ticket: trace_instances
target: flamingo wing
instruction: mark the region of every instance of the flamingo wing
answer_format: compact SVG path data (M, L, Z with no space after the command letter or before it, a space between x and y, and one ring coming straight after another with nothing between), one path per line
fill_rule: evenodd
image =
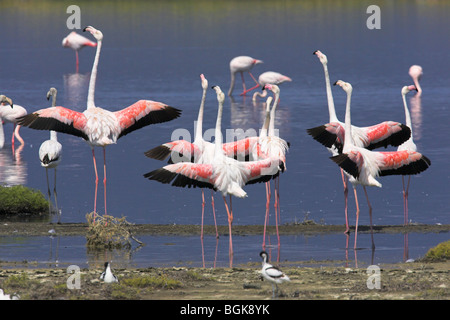
M158 160L164 160L170 155L169 163L186 162L193 162L200 157L201 153L200 148L196 145L185 140L176 140L178 141L173 141L163 144L145 152L145 156Z
M352 151L348 153L342 153L335 156L329 158L336 163L340 167L345 171L356 179L358 179L361 171L362 166L364 162L364 159L361 153L356 151Z
M82 113L58 106L39 110L35 112L18 118L18 124L37 130L53 130L59 132L65 133L80 137L88 141L88 137L84 131L87 120L84 114Z
M119 111L114 112L115 115L119 122L121 129L122 129L118 137L119 138L135 130L151 124L160 123L169 121L179 117L181 113L181 110L172 107L159 102L148 100L140 100L128 107Z
M233 158L240 161L249 161L251 153L254 147L258 142L260 138L256 137L250 137L236 141L225 143L222 145L224 153L228 157Z
M216 190L216 188L210 178L213 172L213 167L209 164L198 164L187 162L182 162L168 165L145 174L144 177L150 180L155 180L162 183L167 184L172 182L171 186L184 187L191 187L208 188Z
M381 147L385 147L385 148L389 145L395 146L399 146L410 138L411 134L411 129L407 126L398 122L386 121L379 124L365 128L366 134L368 138L368 144L364 147L370 150Z
M335 147L338 151L338 153L342 153L345 134L345 129L340 123L336 122L333 122L309 129L307 129L307 133L313 137L317 141L326 147L329 148Z
M403 150L405 151L380 152L381 164L379 165L380 171L379 176L395 175L408 175L417 174L426 170L431 164L431 160L424 155L418 152Z
M268 158L263 160L253 161L243 163L243 166L246 168L245 172L248 172L246 179L246 184L252 184L270 181L273 178L277 177L281 171L283 171L284 166L284 162L277 158L273 157Z

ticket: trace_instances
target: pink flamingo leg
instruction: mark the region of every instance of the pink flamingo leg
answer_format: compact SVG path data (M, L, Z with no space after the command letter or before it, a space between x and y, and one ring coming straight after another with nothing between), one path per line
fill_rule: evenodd
M78 73L79 69L79 59L78 50L74 51L76 52L76 73Z
M105 215L107 214L106 197L106 151L104 146L103 148L104 166L104 177L103 181L104 187L104 201L105 211Z
M346 229L344 233L347 234L351 233L350 232L348 220L348 189L347 178L345 177L343 169L341 169L341 174L344 188L345 206L345 215Z
M262 246L264 250L265 248L266 232L267 224L269 219L270 203L271 192L270 189L270 182L266 182L265 184L266 190L266 206L265 221L264 225L263 242Z
M213 212L214 221L215 225L216 235L216 239L220 238L219 237L217 225L216 218L215 210L214 199L214 192L212 189L211 194L211 201Z
M230 198L230 206L229 208L225 196L223 196L223 198L225 205L228 217L229 233L229 251L230 267L232 267L233 254L232 237L232 233L231 228L233 219L232 208L231 199L231 195Z
M404 224L405 226L409 224L408 220L408 199L410 180L411 176L408 176L408 181L405 189L404 175L403 177L402 175L403 193L404 211Z
M354 192L356 208L356 214L355 231L354 248L355 250L357 247L357 235L359 219L359 214L360 212L359 205L358 201L356 188L354 188Z
M205 203L204 192L202 188L202 210L201 227L201 238L203 241L203 233L204 217L204 211Z
M97 199L98 181L98 175L96 161L95 156L95 152L93 147L92 150L93 160L95 175L95 185L94 202L94 222L95 224L96 210Z
M372 207L369 200L367 191L365 186L363 186L363 187L367 201L369 209L370 225L371 235L372 245L372 249L375 249L375 247L373 235L373 231L372 216Z
M277 177L274 181L275 186L274 188L275 192L274 199L275 219L276 223L276 228L278 244L278 247L280 247L280 240L278 226L279 221L280 217L279 195L279 177Z

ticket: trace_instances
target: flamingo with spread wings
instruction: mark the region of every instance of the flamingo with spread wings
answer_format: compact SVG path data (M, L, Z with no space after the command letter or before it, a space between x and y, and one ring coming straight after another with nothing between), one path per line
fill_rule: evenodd
M231 196L242 198L246 197L247 193L242 188L247 184L269 181L280 169L280 165L279 161L269 158L264 160L256 161L242 162L226 156L223 151L222 144L221 120L222 120L223 105L225 97L219 86L214 86L217 95L218 103L218 112L215 131L214 154L212 160L208 163L180 162L166 166L144 174L145 178L167 184L172 182L172 186L181 187L192 187L209 188L221 192L227 213L229 230L229 245L230 267L232 266L233 248L231 227L232 229L233 216ZM230 203L228 206L226 196L230 196Z
M181 111L163 103L149 100L140 100L127 108L114 112L95 106L94 99L97 70L103 36L102 32L89 25L83 30L90 32L97 40L97 50L93 65L89 87L87 105L87 109L82 113L59 106L39 110L19 119L19 123L30 128L40 130L52 130L73 135L83 138L91 147L93 159L95 175L94 211L96 213L98 180L97 168L94 147L102 147L104 159L104 177L103 182L104 186L105 214L107 213L106 206L106 163L105 146L116 143L118 139L131 132L148 125L172 120L180 116Z
M366 186L372 186L381 187L382 185L375 179L379 176L396 175L408 175L417 174L427 169L431 165L431 161L424 155L415 151L406 150L387 152L376 152L355 145L352 138L351 113L350 107L351 103L352 87L350 83L339 80L334 84L341 86L347 94L347 98L345 118L345 140L342 153L331 157L332 160L342 168L349 177L349 181L353 184L356 207L356 219L354 248L356 249L357 243L357 236L359 217L360 212L358 203L356 187L358 184L362 185L365 193L369 208L370 222L370 227L372 231L372 208L369 201ZM372 232L372 248L375 248Z

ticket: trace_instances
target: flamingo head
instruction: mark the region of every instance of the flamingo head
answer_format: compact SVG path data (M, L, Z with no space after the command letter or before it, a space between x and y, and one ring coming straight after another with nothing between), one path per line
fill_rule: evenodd
M83 29L83 32L88 31L95 37L97 41L102 41L103 37L103 35L101 31L91 26L88 26Z
M338 85L342 87L345 92L350 93L352 92L352 85L350 83L342 81L343 80L339 80L335 82L334 85Z
M326 64L328 63L327 56L320 51L321 50L316 50L313 54L317 56L321 62L322 64Z
M408 86L404 86L401 91L402 95L405 95L411 91L415 90L416 92L417 90L417 89L415 85L410 85Z
M200 74L202 87L205 91L207 89L208 85L208 81L202 73L201 76Z
M414 79L420 79L420 78L423 74L423 70L421 66L417 65L412 65L409 70L409 75Z
M260 64L264 63L263 62L263 61L258 59L254 59L253 61L253 65Z
M0 104L1 106L5 106L7 104L11 106L11 108L13 108L13 104L12 99L9 98L4 95L0 95Z
M212 90L213 89L215 90L217 94L217 98L219 103L223 103L225 99L225 96L220 87L216 85L217 86L212 86Z
M57 92L56 88L52 87L51 87L47 93L47 100L49 100L51 96L56 96Z
M274 84L267 84L263 87L266 89L271 90L274 94L275 92L275 94L280 92L279 86Z

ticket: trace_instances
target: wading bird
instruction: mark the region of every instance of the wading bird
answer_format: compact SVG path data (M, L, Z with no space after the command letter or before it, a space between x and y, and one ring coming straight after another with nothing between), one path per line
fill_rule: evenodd
M307 133L313 137L314 139L328 148L332 155L337 155L342 152L345 136L345 124L338 120L336 113L327 64L328 64L327 56L317 49L313 54L318 57L323 66L325 78L329 117L329 123L313 128L307 130ZM365 148L371 150L381 147L391 145L397 147L410 137L410 129L405 125L398 122L390 121L386 121L372 126L364 127L351 126L352 130L352 137L356 146ZM341 168L341 175L344 187L345 207L345 216L346 228L345 233L349 233L348 214L348 187L347 180Z
M372 209L369 201L366 186L370 186L383 187L376 179L378 176L395 175L406 175L417 174L427 169L431 164L430 160L425 156L420 153L408 150L388 152L376 152L355 145L352 138L351 113L351 103L352 87L350 83L339 80L334 85L340 85L347 94L347 98L345 118L345 140L342 153L330 158L343 169L349 177L349 181L353 184L356 207L356 219L354 248L356 249L357 243L357 235L360 209L358 201L356 188L358 184L363 186L369 209L370 226L372 232ZM375 248L372 233L372 248Z
M119 282L117 276L114 275L111 270L109 262L105 262L104 266L105 268L103 272L102 272L100 276L100 280L104 281L106 283L115 283Z
M263 251L259 253L262 259L263 259L262 266L261 274L263 278L267 280L271 283L273 291L273 298L275 298L275 294L278 293L278 284L280 284L284 282L290 282L290 278L283 272L278 268L268 263L268 255L266 251Z
M49 202L49 214L51 214L51 196L49 180L48 173L48 169L54 168L54 189L55 205L56 211L58 215L58 223L60 223L61 214L58 208L57 201L56 180L57 167L62 159L62 145L58 142L57 137L57 132L52 130L50 132L50 139L43 142L40 147L39 152L39 157L41 164L41 166L45 168L46 172L46 176L48 192ZM49 98L52 97L52 107L56 107L56 101L57 89L51 87L47 94L47 99L51 99Z
M254 77L251 72L252 68L257 64L263 63L263 61L247 56L240 56L233 58L230 62L231 81L229 90L227 95L231 96L235 86L236 74L240 72L243 86L243 92L239 95L244 95L248 92L258 87L259 85L258 81ZM244 77L244 72L248 72L256 84L255 86L249 89L246 88Z
M423 74L423 70L421 66L417 65L412 65L409 70L409 74L413 80L415 86L417 90L417 95L420 96L421 96L422 90L419 82Z
M24 146L24 141L20 135L19 131L22 126L17 124L19 118L23 116L27 115L27 110L23 107L19 105L15 104L13 108L4 107L6 103L2 103L0 107L0 121L2 121L2 127L0 131L0 148L3 148L4 144L4 137L3 124L9 123L13 123L13 131L11 139L12 147L14 151L15 145L15 138Z
M258 92L254 92L252 100L255 101L257 96L258 97L265 97L267 96L267 92L265 89L266 84L279 85L285 82L291 82L292 80L291 78L280 73L272 71L268 71L263 73L259 76L258 81L259 84L262 89L262 93Z
M19 123L30 128L40 130L52 130L69 134L83 138L91 147L95 174L94 212L96 213L98 180L97 168L94 147L102 147L104 160L104 177L103 182L104 186L105 214L107 213L106 204L106 159L105 150L106 146L116 143L119 138L133 131L148 125L172 120L180 116L181 111L162 103L149 100L140 100L127 108L114 112L95 106L94 100L95 90L95 85L103 35L101 31L89 26L83 29L90 32L97 40L97 48L90 79L87 103L87 109L82 113L59 106L39 110L31 114L20 118Z
M216 92L218 101L218 112L215 131L214 154L212 161L209 163L180 162L168 165L145 174L145 178L167 184L172 182L172 186L181 187L192 187L209 188L222 193L228 218L229 234L229 245L230 267L232 266L233 249L232 242L232 233L231 231L233 219L231 196L242 198L246 197L247 193L243 189L244 185L259 182L265 182L271 179L279 170L280 163L275 162L271 159L256 161L242 162L226 156L223 151L221 126L223 107L225 97L219 86L212 86ZM230 203L228 206L226 196L230 196Z
M70 34L65 37L62 41L62 46L66 48L70 48L74 50L76 54L76 71L78 74L79 66L79 51L86 46L94 47L98 46L96 45L98 44L85 37L79 34L74 31L73 30Z

